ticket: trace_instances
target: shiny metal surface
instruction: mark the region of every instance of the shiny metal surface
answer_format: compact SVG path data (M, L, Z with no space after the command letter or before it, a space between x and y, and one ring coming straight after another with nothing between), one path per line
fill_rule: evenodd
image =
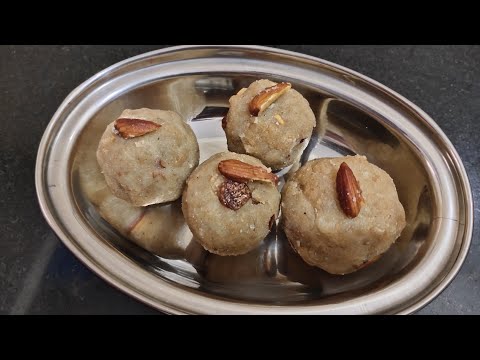
M44 216L57 234L75 255L106 280L137 299L169 313L250 314L346 314L411 313L432 300L455 277L466 255L472 237L473 207L470 186L460 158L449 141L430 117L410 102L377 82L343 67L315 58L282 50L259 47L194 46L170 48L141 55L124 61L102 71L75 89L59 108L46 130L38 152L36 172L37 193ZM102 206L106 201L94 190L102 186L94 156L102 131L125 108L149 107L176 110L189 121L199 139L202 160L227 147L220 122L232 94L256 79L265 77L279 81L288 81L308 99L317 117L317 132L308 145L301 162L317 157L359 153L389 172L396 184L400 199L406 210L408 224L401 237L382 259L368 268L343 277L329 275L304 263L291 250L281 230L277 228L256 250L240 257L220 257L207 253L191 239L191 234L183 222L178 202L148 210L160 214L165 246L157 250L158 256L144 250L121 235L130 220L114 207ZM285 180L300 164L296 164L280 173ZM102 219L100 212L112 225Z

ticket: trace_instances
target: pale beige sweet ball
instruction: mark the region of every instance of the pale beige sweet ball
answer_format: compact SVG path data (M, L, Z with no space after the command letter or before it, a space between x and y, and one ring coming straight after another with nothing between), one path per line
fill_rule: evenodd
M282 192L282 224L290 244L306 263L320 268L332 274L347 274L355 271L376 260L387 251L400 235L406 224L404 209L398 198L395 185L391 177L383 170L367 161L366 157L357 155L337 158L323 158L310 161L297 171L286 184ZM341 207L337 193L336 182L337 173L343 161L352 171L359 185L363 199L359 214L353 218L347 216Z
M224 160L236 160L268 170L258 159L250 156L228 152L222 152L214 155L197 167L188 179L182 199L182 210L186 221L196 240L208 251L220 255L240 255L255 249L268 234L274 222L278 215L280 203L280 194L275 184L269 182L255 181L249 181L244 184L233 183L218 170L219 163ZM247 192L252 196L238 199L243 203L232 202L237 208L233 209L225 205L219 198L219 193L225 189L225 183L240 188L243 195Z
M263 79L254 82L245 90L241 91L230 98L230 108L224 122L224 126L229 150L234 152L251 155L261 160L263 164L274 170L278 170L293 164L301 155L312 135L312 131L316 124L315 116L307 101L299 92L292 88L282 95L271 105L265 110L256 116L252 115L249 108L252 99L262 91L278 83Z
M143 108L135 110L124 110L118 119L132 119L147 120L159 126L152 131L143 135L126 138L115 127L115 121L108 125L99 143L97 153L97 159L108 186L114 195L136 206L144 206L172 201L178 199L181 195L187 178L199 163L199 147L194 133L188 124L176 113L172 111L155 110Z

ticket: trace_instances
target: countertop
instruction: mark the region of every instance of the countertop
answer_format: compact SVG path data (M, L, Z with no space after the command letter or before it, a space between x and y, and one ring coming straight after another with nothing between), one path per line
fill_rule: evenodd
M2 136L0 156L0 314L160 314L157 311L129 297L108 284L83 265L60 241L43 218L37 201L34 183L34 172L37 149L44 130L57 108L70 91L100 70L126 58L148 51L164 47L166 45L130 46L5 46L0 46L0 112L3 116L0 127ZM480 199L480 152L478 148L480 133L480 46L359 46L275 45L279 47L319 57L353 69L374 79L393 89L418 105L436 121L453 143L462 158L470 179L475 201L475 226L472 244L467 258L460 272L446 290L418 314L480 314L480 263L479 259L480 241L479 207Z

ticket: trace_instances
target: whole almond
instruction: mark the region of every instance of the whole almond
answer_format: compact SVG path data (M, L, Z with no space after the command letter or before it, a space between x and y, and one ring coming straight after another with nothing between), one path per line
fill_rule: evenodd
M270 182L277 186L278 182L278 177L274 174L261 167L252 165L238 160L231 159L222 161L218 165L218 169L220 173L229 179L239 182L258 181L266 182Z
M274 102L281 96L287 92L291 88L291 84L283 82L267 88L263 90L252 99L249 105L249 111L252 116L257 116L264 111Z
M349 166L344 161L338 170L336 178L336 190L340 206L346 215L351 218L355 218L359 213L364 200L358 182Z
M114 127L118 135L125 139L133 138L145 135L156 130L161 127L161 125L151 121L141 119L129 118L120 118L115 121Z

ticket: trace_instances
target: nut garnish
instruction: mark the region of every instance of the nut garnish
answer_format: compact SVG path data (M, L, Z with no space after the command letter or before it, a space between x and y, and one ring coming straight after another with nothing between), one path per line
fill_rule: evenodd
M265 110L281 96L285 93L291 88L291 84L283 82L267 88L263 90L252 99L249 105L249 110L251 115L257 116Z
M229 179L239 182L257 181L270 182L277 186L278 182L278 177L274 174L261 167L248 164L238 160L230 159L219 162L218 167L219 172L223 175Z
M115 121L114 127L118 135L125 139L139 137L154 131L158 129L161 125L151 121L141 119L129 118L120 118Z
M237 93L237 95L242 95L247 89L248 88L244 88L240 89Z
M282 125L286 124L285 123L285 122L281 116L282 115L276 114L274 117L278 122L279 123Z
M219 199L222 204L230 209L235 210L235 211L241 208L251 197L251 192L247 184L226 179L221 185L219 189L218 196Z
M340 167L337 173L336 182L336 188L339 201L341 207L343 211L347 216L351 218L355 218L359 214L362 204L364 200L358 183L352 171L348 165L344 161L340 166Z
M227 124L227 117L225 117L227 116L223 117L221 124L222 122L222 127L225 131Z

